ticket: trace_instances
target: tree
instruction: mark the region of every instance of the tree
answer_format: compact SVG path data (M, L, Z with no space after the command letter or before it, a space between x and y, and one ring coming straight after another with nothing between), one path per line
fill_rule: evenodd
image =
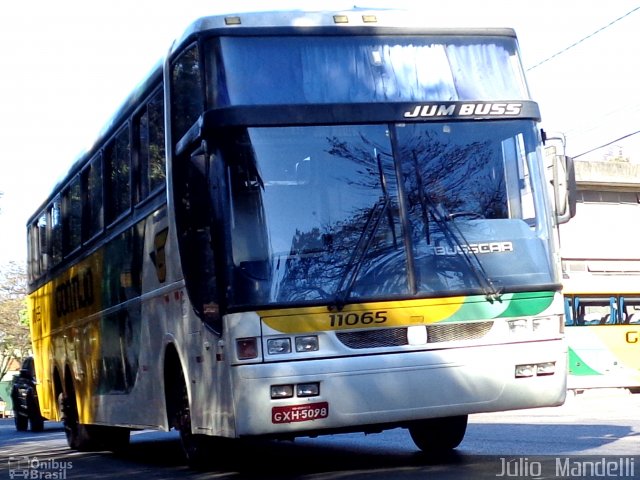
M29 354L31 346L26 295L26 273L24 267L15 262L11 262L0 269L0 379L4 376L12 365Z

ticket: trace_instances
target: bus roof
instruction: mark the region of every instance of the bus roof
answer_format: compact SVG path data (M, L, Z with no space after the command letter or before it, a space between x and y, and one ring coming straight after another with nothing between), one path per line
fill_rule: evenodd
M464 34L516 36L514 29L505 27L488 28L477 20L473 21L464 20L460 23L458 18L450 15L438 15L438 12L429 12L428 16L422 16L408 10L390 9L365 9L355 8L350 10L332 11L308 11L302 10L250 12L200 17L189 25L182 35L174 44L172 52L177 49L192 36L204 32L232 34L242 32L246 34L253 29L277 29L278 33L293 32L302 32L311 28L321 28L325 31L341 32L345 28L356 28L363 29L363 33L377 29L403 29L403 33Z
M359 28L361 33L398 33L417 34L442 34L453 35L470 34L482 36L492 35L517 37L514 29L506 27L482 27L479 20L472 22L436 12L430 12L426 18L408 10L392 9L364 9L355 7L351 10L331 11L311 11L299 10L277 11L259 11L201 17L192 22L178 39L173 42L168 51L168 57L183 46L190 38L205 32L231 35L235 30L244 34L261 33L272 31L281 34L301 33L311 28L321 28L323 33L337 34L345 28ZM128 115L136 106L140 96L147 92L149 87L160 80L162 76L162 67L167 58L160 58L155 64L148 75L138 84L101 129L91 146L79 153L59 179L44 201L32 214L27 221L27 225L31 224L75 174L82 168L88 158L94 155L103 141L114 133L113 129L120 119Z

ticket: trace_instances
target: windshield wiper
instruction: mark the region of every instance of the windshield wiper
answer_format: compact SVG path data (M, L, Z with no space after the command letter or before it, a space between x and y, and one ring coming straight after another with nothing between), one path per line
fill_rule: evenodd
M349 296L357 278L365 258L369 250L379 228L380 224L386 213L387 219L392 235L394 248L397 247L397 238L393 213L390 207L391 199L388 189L387 183L382 164L382 159L376 148L374 148L374 156L378 170L382 197L372 208L368 216L362 231L338 285L335 296L334 305L337 310L342 310Z
M369 250L377 232L385 213L389 209L390 199L388 196L375 203L368 216L363 229L349 260L336 290L333 306L338 310L343 309L354 285L359 273L365 257Z
M374 156L375 156L379 174L381 187L385 204L386 206L387 219L392 236L394 248L397 247L397 238L394 219L392 210L388 207L390 203L390 195L389 195L386 177L383 169L381 156L378 152L376 148L374 148Z

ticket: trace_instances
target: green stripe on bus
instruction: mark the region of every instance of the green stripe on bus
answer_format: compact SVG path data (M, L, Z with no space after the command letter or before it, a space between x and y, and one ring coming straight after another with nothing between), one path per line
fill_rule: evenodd
M527 316L536 315L542 313L553 303L554 297L554 292L526 292L522 293L505 294L500 299L493 302L488 302L484 296L473 296L466 298L460 309L442 321L446 322L454 322L470 320L489 319L508 317Z
M569 346L569 370L570 374L578 376L598 375L602 375L601 373L593 369L583 361L581 357Z
M499 317L514 317L526 315L536 315L545 311L553 303L554 297L554 292L524 292L520 293L514 293L508 306Z

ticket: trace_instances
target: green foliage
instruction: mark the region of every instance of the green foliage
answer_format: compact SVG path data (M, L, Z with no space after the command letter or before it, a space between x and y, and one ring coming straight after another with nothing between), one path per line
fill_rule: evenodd
M26 293L26 275L24 267L12 261L7 265L0 267L0 379L4 376L10 368L15 367L30 352L31 346L28 316L28 307Z

